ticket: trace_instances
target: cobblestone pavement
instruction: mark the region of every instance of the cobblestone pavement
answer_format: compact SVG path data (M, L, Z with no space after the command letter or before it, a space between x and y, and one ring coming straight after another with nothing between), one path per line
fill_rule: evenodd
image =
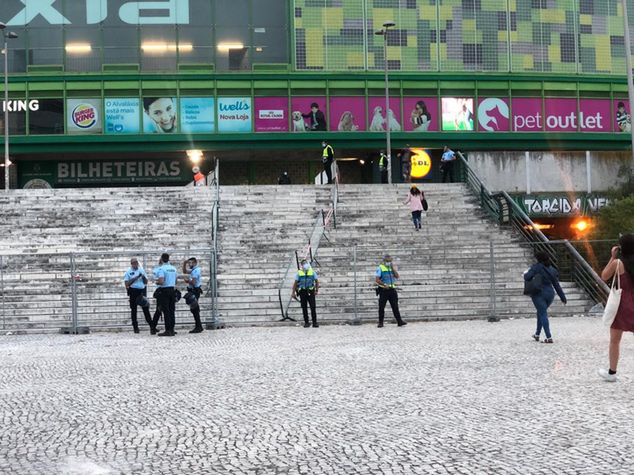
M0 472L15 474L196 474L201 473L278 474L634 474L634 337L624 336L620 381L614 385L599 380L595 370L606 361L607 333L598 320L573 318L553 320L554 346L532 342L533 320L516 320L493 324L482 322L447 322L411 324L404 328L324 326L316 330L290 327L231 329L194 335L183 332L171 339L129 334L0 336Z

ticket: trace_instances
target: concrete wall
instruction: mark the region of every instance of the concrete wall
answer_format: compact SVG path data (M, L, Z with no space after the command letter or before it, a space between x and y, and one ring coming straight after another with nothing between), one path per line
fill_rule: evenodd
M529 152L529 161L527 166L526 154L522 152L468 152L468 159L474 170L492 192L503 190L514 193L562 192L566 191L587 192L597 192L606 191L619 183L618 175L622 166L631 164L631 153L615 152L590 152L589 160L584 152L551 152Z

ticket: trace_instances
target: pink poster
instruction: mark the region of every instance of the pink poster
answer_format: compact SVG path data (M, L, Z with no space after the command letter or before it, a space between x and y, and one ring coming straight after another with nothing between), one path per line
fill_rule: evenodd
M368 97L368 122L369 126L368 130L372 132L378 132L385 131L386 116L385 109L386 104L385 97ZM390 97L390 108L391 112L387 114L387 120L391 131L397 132L402 130L400 101L400 97Z
M404 130L416 132L439 131L439 122L438 101L438 97L407 97L403 99L404 119Z
M328 129L326 118L326 97L293 97L291 100L291 132L322 131L327 131Z
M600 99L580 99L579 106L579 122L581 131L590 132L609 132L612 130L611 123L611 107L610 100Z
M629 105L629 102L627 98L621 99L616 99L614 103L614 119L613 130L616 132L631 132L631 113Z
M478 122L478 130L489 132L508 132L510 129L510 112L508 99L504 98L480 98L478 102L477 116Z
M256 132L288 132L288 98L284 97L256 97L254 101L255 105L255 128Z
M330 130L334 131L345 132L362 131L366 130L365 121L365 97L331 97L329 110L330 114Z
M572 98L545 98L545 127L546 131L565 132L573 132L578 130L577 111L577 100Z
M517 131L534 132L543 130L543 123L542 102L541 98L513 98L512 101L513 125L513 131Z

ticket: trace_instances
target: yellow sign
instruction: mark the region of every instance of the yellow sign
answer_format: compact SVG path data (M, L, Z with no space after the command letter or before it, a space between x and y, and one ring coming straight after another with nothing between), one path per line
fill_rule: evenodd
M411 178L420 179L424 178L429 175L432 165L432 160L430 155L427 150L419 148L411 148L411 153L410 157L411 163L411 167L410 174Z

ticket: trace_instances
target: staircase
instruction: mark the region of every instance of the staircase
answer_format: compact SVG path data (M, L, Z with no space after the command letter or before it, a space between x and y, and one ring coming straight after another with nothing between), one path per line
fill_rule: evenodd
M491 277L490 243L493 243L495 273L495 315L499 317L525 317L535 313L530 299L523 295L523 273L533 261L533 250L522 243L509 230L503 229L484 218L479 206L463 184L424 184L423 188L429 204L429 211L423 214L423 228L420 232L414 231L409 208L402 204L408 192L408 185L343 185L339 187L338 226L328 234L330 241L323 240L317 255L321 289L318 299L318 313L322 321L343 322L354 318L354 287L353 246L357 246L357 314L362 319L378 319L378 300L375 293L374 273L384 252L391 253L401 275L399 296L401 312L405 319L420 320L488 318L493 312ZM550 309L554 315L584 314L593 304L582 291L569 282L561 282L569 304L564 306L557 300ZM299 304L292 303L290 313L301 320ZM387 316L391 315L388 303Z
M227 323L245 324L271 322L281 319L278 286L291 262L294 251L305 247L321 209L329 207L330 191L329 186L299 185L280 185L276 186L226 186L221 188L219 232L218 302L220 317ZM293 257L292 268L297 270ZM291 289L286 289L287 296Z
M192 250L211 249L210 209L214 198L212 188L161 187L157 188L109 188L39 190L15 190L8 194L0 194L0 219L1 299L0 329L7 331L22 330L48 331L67 326L72 316L71 286L76 285L78 295L76 305L79 324L93 328L129 326L129 305L121 278L134 254L149 273L164 250L179 249L172 256L172 261L179 269L181 261L190 256ZM190 324L191 316L184 303L177 306L177 322ZM207 289L209 281L209 254L199 256ZM209 313L210 299L207 292L201 300L202 311ZM155 288L150 284L149 297ZM156 302L151 298L151 311ZM139 308L140 322L144 319ZM146 255L139 251L152 251Z

